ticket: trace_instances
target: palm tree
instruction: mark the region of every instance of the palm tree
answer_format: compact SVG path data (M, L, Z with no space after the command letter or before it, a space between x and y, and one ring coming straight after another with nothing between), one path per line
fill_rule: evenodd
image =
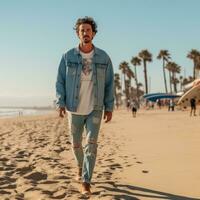
M122 75L124 78L123 77L124 81L124 89L126 85L125 83L127 70L128 62L124 61L122 62L121 62L119 66L119 70L121 70ZM122 90L123 91L122 87L122 83L123 81L121 77L121 93L123 94Z
M126 88L125 92L126 90L126 95L127 99L130 99L131 90L132 82L131 84L132 80L132 77L134 80L135 76L135 75L131 69L129 65L127 65L126 75L128 78L128 80L126 80L126 87L124 88Z
M179 80L176 76L177 73L178 75L181 71L181 67L180 66L176 64L175 66L174 64L174 67L172 71L173 78L174 90L176 94L177 92L177 85L180 81Z
M177 84L180 83L179 79L175 77L172 77L172 83L174 86L174 92L177 93Z
M135 74L134 73L131 69L129 65L128 64L126 74L129 80L130 80L130 85L131 83L131 79L133 78L134 79L135 78Z
M148 85L147 70L147 62L151 62L152 60L152 55L147 49L145 50L141 50L143 51L139 52L138 56L142 59L144 67L144 72L145 86L145 92L147 95L148 91Z
M173 62L168 62L165 67L168 71L169 73L169 81L170 89L170 93L172 93L172 74Z
M182 82L183 87L185 90L185 85L188 84L188 79L186 78L184 78Z
M124 92L126 97L126 101L128 100L130 96L129 94L129 90L131 83L131 78L132 78L131 76L135 77L134 76L134 75L132 71L129 66L129 63L125 61L124 60L121 64L120 62L119 68L122 72L122 73L124 76ZM128 77L128 80L125 78Z
M158 53L157 59L162 59L163 63L163 72L164 82L165 88L165 92L168 93L167 84L166 76L165 69L165 62L168 62L170 58L171 58L169 53L168 50L160 50L159 55Z
M137 71L136 66L140 66L141 64L141 59L137 57L132 57L131 62L134 67L135 75L136 88L136 92L138 103L139 101L139 95L138 90L139 90L138 86Z
M182 91L183 87L183 76L179 76L180 87L180 91Z
M143 84L139 82L138 85L138 95L139 97L145 94L144 93L144 92L141 87L143 87Z
M170 83L173 84L174 88L174 92L177 93L177 83L179 83L179 81L176 77L176 73L180 73L181 67L174 62L168 62L166 66L167 70L168 69L170 73Z
M188 83L190 83L194 81L193 77L191 76L189 76L188 79Z
M194 64L193 69L193 79L196 79L197 78L196 75L195 71L198 70L200 63L199 65L200 56L200 52L198 50L194 49L193 49L188 53L187 57L191 59L191 61L192 59Z
M116 105L117 109L119 106L119 96L121 96L121 93L117 92L121 89L120 81L120 77L118 73L115 73L114 76L115 89L115 93Z

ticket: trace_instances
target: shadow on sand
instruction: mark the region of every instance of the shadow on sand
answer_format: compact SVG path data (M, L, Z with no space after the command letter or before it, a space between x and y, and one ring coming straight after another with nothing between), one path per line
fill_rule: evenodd
M145 198L153 199L157 200L161 199L176 200L200 200L200 198L195 198L178 195L162 192L144 188L128 185L122 184L118 184L112 181L108 181L108 182L95 182L96 188L101 189L103 190L98 192L98 194L100 194L100 196L108 197L112 197L113 199L120 200L139 200ZM102 193L103 191L103 195Z

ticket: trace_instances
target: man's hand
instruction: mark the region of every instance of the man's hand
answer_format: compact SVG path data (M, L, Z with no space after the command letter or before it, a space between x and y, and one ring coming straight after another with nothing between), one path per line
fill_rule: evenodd
M60 107L59 110L59 117L64 118L65 113L66 115L66 111L65 107Z
M112 112L110 111L105 111L104 114L104 118L106 124L108 122L111 121L112 117Z

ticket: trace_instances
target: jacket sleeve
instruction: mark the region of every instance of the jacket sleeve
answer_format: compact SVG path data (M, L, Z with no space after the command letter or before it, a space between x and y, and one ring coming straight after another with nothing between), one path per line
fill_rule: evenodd
M56 86L56 98L57 96L56 105L59 107L65 107L66 105L65 101L66 99L66 66L64 58L64 57L63 55L59 65L57 77Z
M111 61L109 57L108 64L106 71L105 80L105 85L104 102L104 107L105 111L113 111L114 105L114 77L113 66Z

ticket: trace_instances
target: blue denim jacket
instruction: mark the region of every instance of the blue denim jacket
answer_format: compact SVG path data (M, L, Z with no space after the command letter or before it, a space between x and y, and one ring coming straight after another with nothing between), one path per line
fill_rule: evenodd
M68 111L76 112L79 101L80 81L81 74L82 68L82 58L78 49L79 48L73 48L63 55L59 66L56 84L56 88L57 104L60 107L66 107ZM114 76L112 63L107 53L102 50L98 48L94 47L94 54L92 62L92 66L93 72L92 79L94 86L94 110L98 110L113 111L114 103Z

